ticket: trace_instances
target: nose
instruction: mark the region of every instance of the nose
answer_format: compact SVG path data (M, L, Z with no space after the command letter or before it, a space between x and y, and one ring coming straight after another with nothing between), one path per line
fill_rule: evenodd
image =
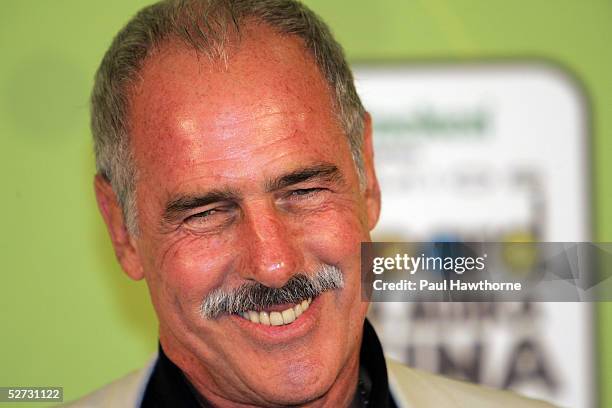
M303 262L303 257L299 248L298 236L290 224L289 215L285 214L271 203L258 203L245 209L245 216L243 226L243 235L241 241L247 250L240 251L247 256L241 263L240 274L244 279L257 281L265 286L278 288L284 286L299 270Z

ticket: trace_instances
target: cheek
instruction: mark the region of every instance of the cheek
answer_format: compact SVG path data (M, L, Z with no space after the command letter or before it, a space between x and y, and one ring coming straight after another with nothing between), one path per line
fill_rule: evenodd
M184 236L156 249L150 258L154 260L148 271L147 281L152 288L152 294L158 302L178 305L181 309L188 308L193 312L197 312L203 297L212 290L225 284L228 275L227 271L231 269L234 257L226 249L228 244L222 240L208 240L198 236Z
M310 250L317 261L339 266L348 278L347 273L350 273L351 278L353 274L358 273L360 262L360 243L367 239L367 232L363 229L363 224L360 220L355 211L347 211L343 212L335 212L311 219L309 219L304 231L304 236L306 245Z

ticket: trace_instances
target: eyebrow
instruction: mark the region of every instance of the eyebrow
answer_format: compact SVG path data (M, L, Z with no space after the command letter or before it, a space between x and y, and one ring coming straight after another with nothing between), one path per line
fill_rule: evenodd
M271 180L266 183L266 190L270 192L282 189L292 185L314 180L322 180L330 182L342 181L342 175L339 169L335 165L324 163L296 170L277 179Z
M202 194L180 196L169 201L165 206L163 213L163 217L164 221L171 223L185 212L217 202L236 202L240 200L241 196L237 191L230 189L215 189ZM330 182L342 181L342 176L340 170L334 165L326 163L310 166L293 171L278 178L266 181L265 188L267 192L272 192L297 184L308 181L319 180Z

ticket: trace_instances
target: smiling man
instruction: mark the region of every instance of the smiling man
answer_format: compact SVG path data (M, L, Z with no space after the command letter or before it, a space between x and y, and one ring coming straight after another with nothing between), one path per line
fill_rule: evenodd
M141 10L115 38L97 73L92 99L92 123L98 172L95 181L96 197L120 263L131 279L145 279L159 320L159 354L150 367L116 382L76 403L80 406L351 407L443 406L449 401L466 406L532 406L530 402L514 396L419 373L385 361L376 335L365 319L368 304L360 298L360 242L367 241L380 213L380 195L373 165L371 123L355 91L352 76L341 50L322 21L304 6L291 0L203 1L164 1Z

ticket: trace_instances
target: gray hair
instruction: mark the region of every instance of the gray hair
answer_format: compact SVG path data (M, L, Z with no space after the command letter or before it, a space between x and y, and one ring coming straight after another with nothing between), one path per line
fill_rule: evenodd
M341 47L335 40L326 24L314 13L298 1L290 0L164 0L144 8L132 18L116 36L106 53L96 74L91 99L91 127L93 135L97 171L110 182L121 206L128 231L133 234L137 233L138 227L135 200L136 171L129 139L129 125L127 116L130 88L136 80L146 58L170 40L176 39L210 58L227 62L226 45L232 33L239 40L241 27L250 21L263 22L282 35L294 35L302 39L307 50L314 58L332 93L335 112L348 138L353 158L362 187L364 182L362 149L365 112L354 86L352 74Z
M263 310L271 306L283 304L296 304L306 299L315 297L326 291L344 288L344 281L342 273L338 267L322 263L313 276L302 274L293 275L282 288L268 287L258 282L244 284L232 290L226 290L222 288L216 289L205 296L200 307L200 313L203 318L213 319L226 314L238 314L251 310L256 311Z

